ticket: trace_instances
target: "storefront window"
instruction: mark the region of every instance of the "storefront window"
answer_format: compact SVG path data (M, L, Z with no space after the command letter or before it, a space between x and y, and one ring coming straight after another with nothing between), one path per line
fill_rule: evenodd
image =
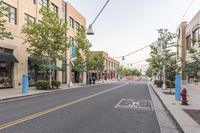
M18 63L17 59L15 57L12 53L13 53L13 50L12 49L8 49L0 47L0 88L12 88L13 86L13 68L14 64L13 66L14 63Z
M42 63L40 62L35 59L29 57L28 60L28 68L29 84L30 86L34 86L36 82L40 80L44 80L48 81L49 79L49 77L47 61L44 60ZM52 78L52 80L54 80L56 79L56 72L55 70ZM42 64L46 65L45 66L45 68L41 69L43 68L39 65Z
M0 60L0 88L8 88L12 87L12 70L13 66L12 68L12 63L8 63L2 62Z

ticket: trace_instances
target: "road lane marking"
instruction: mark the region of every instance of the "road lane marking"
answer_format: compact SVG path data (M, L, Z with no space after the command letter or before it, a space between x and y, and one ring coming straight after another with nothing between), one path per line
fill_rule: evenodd
M151 100L147 100L131 99L123 99L125 98L121 99L119 103L118 102L116 106L115 107L115 108L128 109L138 110L149 111L154 111L154 109L153 104Z
M30 115L16 120L9 122L5 124L0 125L0 130L2 130L16 125L27 121L33 119L47 114L63 108L65 108L71 105L76 104L78 103L86 100L97 96L105 93L116 89L124 86L128 84L129 83L124 83L126 84L123 84L119 86L106 90L105 91L99 92L95 94L90 95L86 97L81 98L71 102L57 106L43 111L39 112L35 114Z

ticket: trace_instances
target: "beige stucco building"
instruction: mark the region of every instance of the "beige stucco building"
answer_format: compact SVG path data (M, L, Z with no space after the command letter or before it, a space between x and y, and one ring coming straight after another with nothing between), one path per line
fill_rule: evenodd
M67 4L67 8L66 6L67 12L67 21L69 24L69 29L67 34L69 39L70 44L72 45L76 45L75 38L76 34L78 31L79 24L80 25L86 27L86 20L73 6L68 3ZM72 54L72 50L67 52L68 53L67 58L68 56L68 61L67 65L68 69L67 68L69 74L67 78L68 79L72 79L67 82L69 82L78 83L76 82L81 83L79 82L84 83L86 84L86 72L82 72L72 71L72 67L73 67L71 63L69 62L73 62L74 59L72 55L70 54Z
M195 78L191 77L185 73L184 74L184 69L186 69L184 61L189 62L187 63L192 63L194 62L191 57L191 55L188 50L188 49L193 48L200 50L193 40L198 37L199 37L200 33L200 10L193 18L189 23L185 22L182 22L178 28L177 32L178 34L178 41L179 47L177 49L177 58L183 60L179 65L181 69L180 70L180 71L182 74L183 83L193 83Z
M117 79L118 74L117 71L118 66L119 68L120 62L110 57L109 57L108 53L107 53L103 51L91 51L91 52L93 55L98 54L102 54L104 58L105 62L104 66L106 67L104 69L102 73L101 71L99 76L97 76L98 71L97 73L98 70L93 70L91 71L94 76L96 76L97 80L101 79L104 80Z
M24 25L26 25L29 20L36 22L42 21L42 17L39 12L42 6L48 6L52 11L57 13L59 17L65 21L69 23L69 30L67 31L67 35L69 38L70 45L74 43L74 39L79 25L86 26L86 21L85 17L80 14L75 8L67 2L65 2L62 0L4 0L4 6L8 7L9 16L6 17L7 21L5 26L7 30L11 32L14 39L10 40L8 39L0 40L0 84L0 88L8 87L15 88L21 88L22 82L22 74L29 74L29 84L35 84L33 83L46 77L39 71L36 65L31 59L25 49L29 46L27 44L23 44L24 42L24 36L21 32ZM72 79L70 65L71 67L71 49L66 50L66 61L57 61L57 66L62 67L64 71L56 71L55 78L63 83L69 83ZM10 60L3 60L1 57L4 57Z

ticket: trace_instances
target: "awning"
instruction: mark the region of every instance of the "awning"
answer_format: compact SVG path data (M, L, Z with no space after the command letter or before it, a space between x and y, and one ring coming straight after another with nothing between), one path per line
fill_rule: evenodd
M7 53L0 53L0 61L8 63L19 63L15 56L13 54Z
M73 66L72 68L72 72L86 72L87 71L85 67L79 67Z
M49 67L49 65L45 64L42 65L42 66L45 70L49 70L50 67L52 71L65 71L65 69L59 67L54 65L54 64Z

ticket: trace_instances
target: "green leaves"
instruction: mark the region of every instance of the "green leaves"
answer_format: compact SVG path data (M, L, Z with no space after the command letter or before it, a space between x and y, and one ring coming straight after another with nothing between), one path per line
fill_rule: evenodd
M159 39L158 37L159 42L155 42L154 43L150 45L151 50L150 55L151 57L146 61L149 62L150 67L148 71L148 75L150 76L149 72L150 73L156 72L158 75L162 75L162 71L163 65L164 63L166 66L166 75L167 79L173 81L175 77L177 67L178 67L175 56L176 56L176 54L172 52L172 49L177 47L176 40L176 34L169 32L168 29L159 29L158 31L159 35ZM164 53L161 54L163 55L158 55L158 43L160 43L162 46ZM165 52L165 56L164 54Z
M199 76L200 68L200 50L199 52L200 44L199 35L193 38L193 46L195 46L189 49L188 48L188 52L191 54L190 58L191 60L187 62L186 61L186 66L184 70L184 72L188 74L190 77L194 77L195 79L199 79L200 75Z
M89 55L90 43L88 39L87 40L86 30L83 26L79 26L77 35L76 35L75 39L77 46L77 57L74 62L75 66L81 68L86 67L87 65L87 61L88 59L86 58L90 58L89 57L88 53Z
M100 54L90 54L87 60L87 69L90 70L103 70L105 67L105 60L102 53L98 53Z
M42 22L34 23L36 22L29 21L27 26L24 26L21 32L25 34L25 39L24 43L29 45L28 49L27 47L27 52L32 56L40 59L45 56L46 56L50 57L53 62L56 62L57 58L58 60L62 60L64 56L63 56L69 46L69 44L67 44L67 38L66 34L67 28L67 23L63 23L61 19L58 18L57 14L54 13L49 10L51 9L43 8L40 12L42 15Z
M0 0L0 40L3 40L4 38L13 39L12 35L11 37L11 32L7 32L5 26L6 21L5 17L7 16L6 11L8 10L4 7L3 6L3 0Z
M131 70L126 68L122 66L121 66L117 68L117 73L121 75L122 76L141 76L142 74L139 70L135 69Z

